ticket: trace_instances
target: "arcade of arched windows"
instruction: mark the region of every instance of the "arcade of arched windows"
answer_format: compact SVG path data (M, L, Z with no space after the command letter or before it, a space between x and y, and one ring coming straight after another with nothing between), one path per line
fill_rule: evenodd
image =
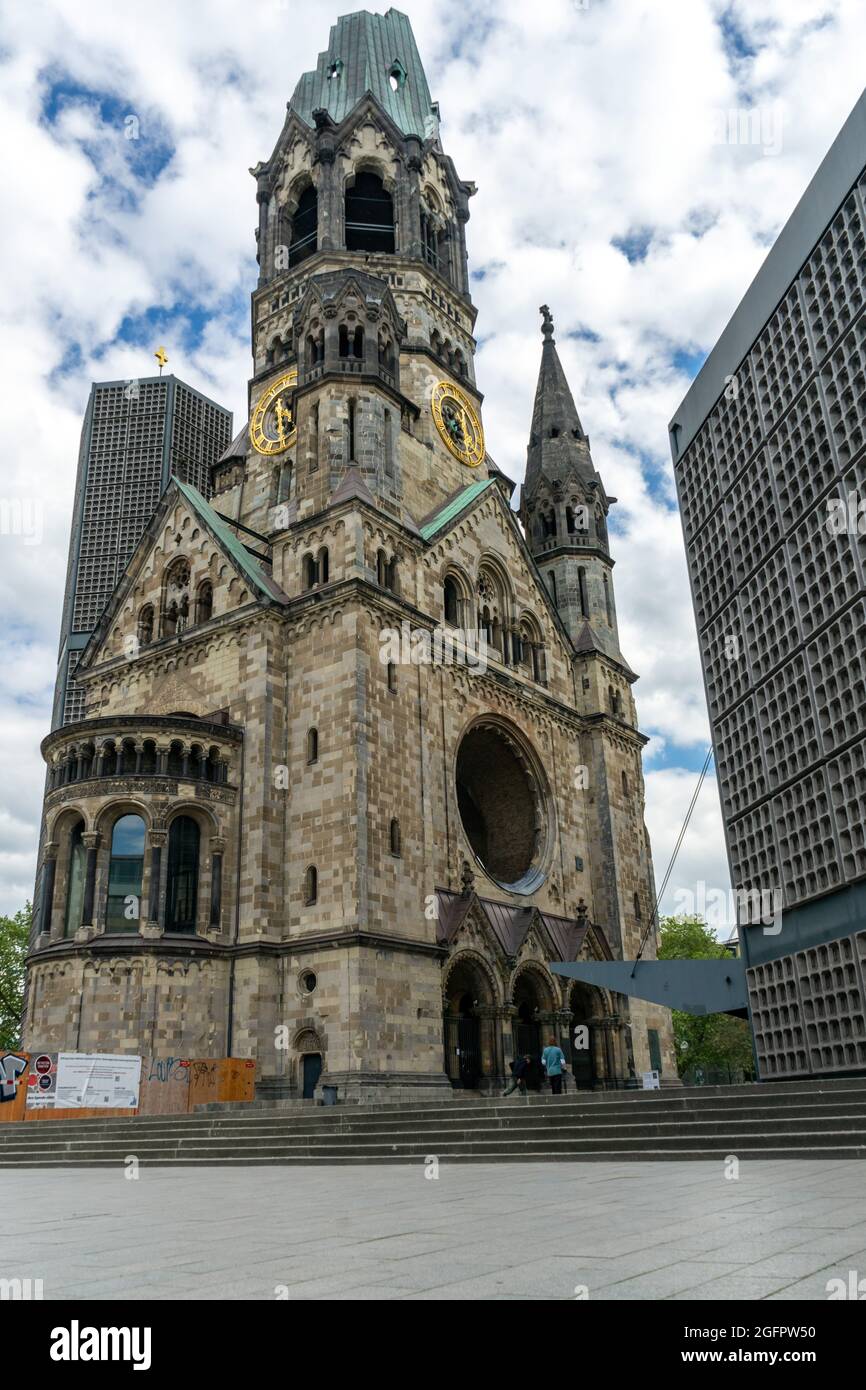
M214 606L214 592L212 580L205 578L193 585L188 561L182 557L175 560L166 572L158 614L153 603L144 604L137 614L136 635L139 647L146 647L159 637L163 638L177 636L191 627L203 624L212 618Z
M292 337L289 332L284 335L276 335L269 344L265 353L265 363L268 367L288 362L294 356L294 347Z
M468 371L466 355L462 347L456 346L450 338L443 335L438 328L434 327L430 334L430 348L434 355L456 376L464 379L468 378Z
M69 741L51 755L48 768L48 793L76 783L105 778L126 777L166 777L224 785L229 779L229 758L226 750L214 744L185 737L163 738L108 736Z
M39 935L56 939L74 936L83 926L95 933L138 933L145 925L167 933L190 934L221 929L225 842L212 815L199 806L176 805L163 820L155 821L148 807L134 800L118 801L100 807L88 820L84 807L66 807L55 816L45 847L37 909Z
M329 549L323 545L316 552L310 551L305 553L301 559L301 585L304 592L323 586L329 582Z
M541 684L547 684L547 656L540 625L532 614L518 612L510 586L498 568L482 564L477 583L473 588L467 576L455 568L449 568L442 577L443 618L446 626L469 632L475 631L485 643L489 654L527 678Z

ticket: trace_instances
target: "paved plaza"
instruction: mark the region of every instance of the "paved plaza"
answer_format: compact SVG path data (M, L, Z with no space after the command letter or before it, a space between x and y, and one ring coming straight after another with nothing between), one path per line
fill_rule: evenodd
M440 1166L438 1178L426 1178L425 1165L171 1169L142 1168L138 1180L125 1179L122 1170L21 1170L3 1175L7 1191L0 1248L0 1278L42 1278L45 1299L575 1299L581 1286L592 1299L826 1299L829 1278L866 1277L866 1164L855 1162L743 1162L734 1181L717 1163L567 1163Z

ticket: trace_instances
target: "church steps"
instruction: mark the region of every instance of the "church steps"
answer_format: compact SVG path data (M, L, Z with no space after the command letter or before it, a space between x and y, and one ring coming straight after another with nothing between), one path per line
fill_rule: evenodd
M420 1162L433 1153L441 1162L482 1162L649 1159L700 1159L718 1161L730 1153L742 1158L866 1158L866 1079L841 1082L670 1092L523 1097L456 1100L449 1104L315 1107L266 1105L203 1109L191 1115L45 1121L0 1126L0 1167L117 1167L133 1154L145 1165L214 1166Z
M647 1133L678 1133L696 1126L722 1129L733 1134L744 1132L759 1123L766 1129L795 1124L800 1132L821 1132L828 1128L853 1130L866 1125L866 1115L862 1106L835 1106L828 1108L799 1106L781 1115L763 1112L744 1117L715 1107L699 1114L655 1114L651 1117L589 1115L564 1111L558 1114L542 1115L528 1111L506 1115L476 1116L474 1126L469 1117L449 1117L412 1121L403 1119L345 1118L339 1123L290 1123L266 1120L254 1125L211 1120L192 1127L167 1123L146 1127L133 1120L125 1123L134 1127L102 1131L79 1124L73 1130L56 1121L57 1139L69 1144L118 1143L141 1145L169 1141L190 1144L198 1140L252 1143L265 1139L290 1142L316 1136L338 1140L352 1137L360 1142L380 1134L401 1138L407 1134L448 1136L476 1127L499 1134L532 1132L555 1135L564 1131L587 1135L619 1129ZM0 1138L0 1155L15 1148L38 1147L47 1142L44 1124L41 1132L21 1131Z
M358 1107L312 1108L291 1113L274 1111L201 1113L185 1116L118 1117L105 1120L96 1119L29 1122L25 1130L18 1127L0 1130L0 1151L9 1143L22 1138L34 1143L47 1127L66 1138L99 1136L106 1139L120 1133L134 1135L138 1142L157 1135L225 1134L243 1138L252 1131L298 1135L331 1131L342 1133L362 1133L384 1127L397 1131L434 1127L449 1131L472 1120L496 1128L517 1128L535 1125L557 1127L568 1121L587 1127L613 1124L628 1119L641 1126L690 1123L697 1117L736 1124L748 1123L760 1116L771 1122L813 1119L819 1121L828 1116L854 1116L866 1114L866 1089L861 1096L826 1094L783 1107L761 1104L758 1096L753 1104L721 1103L708 1104L658 1101L650 1113L629 1101L598 1106L586 1105L576 1100L552 1099L541 1105L519 1099L497 1105L489 1103L410 1111L407 1107L381 1110Z

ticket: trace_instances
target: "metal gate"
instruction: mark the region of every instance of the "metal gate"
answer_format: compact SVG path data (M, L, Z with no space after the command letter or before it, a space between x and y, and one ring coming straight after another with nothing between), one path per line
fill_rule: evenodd
M573 1035L571 1042L572 1072L577 1088L582 1089L593 1089L595 1078L595 1072L592 1047L593 1040L591 1030L589 1030L588 1045L584 1050L576 1047Z
M444 1020L445 1070L454 1086L470 1089L477 1089L481 1074L480 1028L479 1019L471 1016L457 1016L445 1014Z
M516 1018L513 1025L515 1057L527 1054L534 1058L540 1058L542 1050L540 1025L535 1022L527 1022Z

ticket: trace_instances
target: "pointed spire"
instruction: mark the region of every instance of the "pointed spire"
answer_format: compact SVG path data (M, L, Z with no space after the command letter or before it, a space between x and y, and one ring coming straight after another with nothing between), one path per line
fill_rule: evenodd
M531 493L542 474L550 480L563 479L576 468L588 480L595 476L588 444L556 347L553 321L549 307L541 305L543 345L541 363L533 411L531 433L527 457L526 490Z

